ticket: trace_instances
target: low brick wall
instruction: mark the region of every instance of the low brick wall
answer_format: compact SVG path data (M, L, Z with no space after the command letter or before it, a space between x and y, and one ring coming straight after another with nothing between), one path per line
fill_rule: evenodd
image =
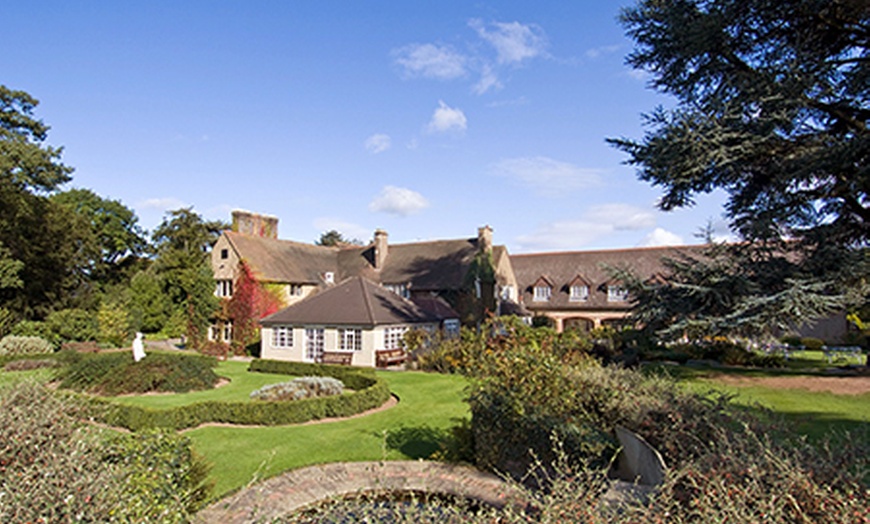
M478 501L497 507L523 503L520 494L496 476L468 467L437 462L415 461L387 461L379 462L337 463L314 466L292 471L259 483L212 504L197 514L195 522L204 524L218 522L225 524L268 522L324 500L339 496L372 491L421 492L444 494Z

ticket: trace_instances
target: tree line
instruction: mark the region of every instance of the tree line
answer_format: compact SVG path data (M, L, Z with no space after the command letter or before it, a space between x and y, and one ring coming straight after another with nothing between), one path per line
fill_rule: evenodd
M132 332L158 333L171 337L186 335L195 345L202 340L210 316L217 307L209 256L210 247L227 224L205 220L190 207L170 211L150 234L140 226L135 212L118 200L109 199L85 188L63 189L72 179L73 168L62 163L63 148L47 144L49 127L34 114L39 101L27 93L0 85L0 262L0 338L6 334L37 335L54 342L94 340L118 345L127 343Z

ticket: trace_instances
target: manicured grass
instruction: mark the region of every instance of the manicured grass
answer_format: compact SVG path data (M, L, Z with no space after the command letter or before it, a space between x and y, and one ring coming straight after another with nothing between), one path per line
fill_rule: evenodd
M733 395L735 404L751 409L761 406L782 415L793 423L796 432L815 440L833 431L850 430L867 430L870 426L870 393L858 395L845 395L799 389L776 388L759 385L730 385L716 380L716 376L731 375L753 378L792 376L826 376L821 368L809 366L805 360L797 367L779 370L775 369L701 368L673 367L666 370L692 390L703 393L715 391ZM827 363L822 359L810 359L818 365Z
M248 401L251 392L265 385L289 381L293 378L286 375L247 372L248 363L240 361L224 361L219 363L215 371L217 375L229 379L230 383L214 389L175 394L126 396L122 397L114 397L113 401L126 404L161 409L182 406L205 401Z
M463 400L466 381L461 376L430 374L417 372L378 372L389 382L391 391L400 398L399 404L387 410L353 419L307 425L254 428L208 426L185 432L194 442L194 449L212 464L211 478L216 482L214 495L218 497L259 479L272 476L287 470L315 464L342 461L392 460L424 458L437 447L448 428L456 424L457 420L468 416L467 404Z

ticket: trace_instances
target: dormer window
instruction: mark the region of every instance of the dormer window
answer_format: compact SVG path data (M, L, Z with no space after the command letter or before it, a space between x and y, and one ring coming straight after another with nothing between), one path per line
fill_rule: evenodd
M578 274L568 283L569 299L570 302L586 302L589 298L589 282L580 275Z
M384 284L383 287L388 290L404 298L410 298L410 293L408 284L404 283L400 284Z
M570 302L578 302L587 301L589 297L589 287L584 284L575 284L570 286L569 297Z
M607 289L608 293L608 302L626 302L628 299L628 291L621 287L617 285L609 285Z
M552 288L543 284L539 284L534 287L534 291L533 300L537 302L549 301L552 292Z

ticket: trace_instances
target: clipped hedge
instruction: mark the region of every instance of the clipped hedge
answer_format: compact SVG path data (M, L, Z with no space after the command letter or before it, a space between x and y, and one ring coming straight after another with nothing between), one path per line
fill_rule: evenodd
M337 396L314 398L292 401L254 401L234 402L208 401L167 409L158 409L117 404L106 399L93 397L87 398L89 416L107 424L136 431L153 428L185 429L212 422L246 425L259 425L274 426L300 423L330 417L346 417L380 406L389 399L390 391L386 381L377 377L372 371L346 367L272 361L256 360L250 364L249 371L291 375L330 376L337 378L354 391Z
M114 395L153 392L184 392L195 390L212 389L219 379L213 369L217 364L216 359L199 355L159 352L151 352L141 362L134 362L132 355L126 351L105 353L86 354L58 373L58 377L61 381L60 387L77 391L105 395Z

